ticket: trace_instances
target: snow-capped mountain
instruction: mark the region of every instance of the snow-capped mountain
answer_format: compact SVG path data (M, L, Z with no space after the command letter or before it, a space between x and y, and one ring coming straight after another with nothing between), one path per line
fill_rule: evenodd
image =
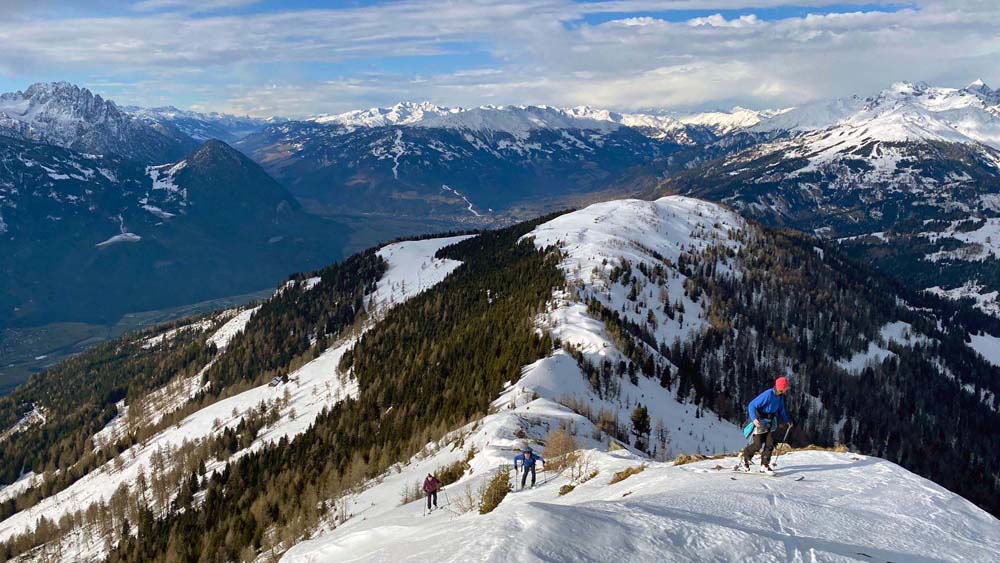
M0 135L50 144L83 152L101 154L115 154L150 164L160 163L179 158L197 146L193 141L177 131L166 128L154 128L122 111L114 102L93 94L89 90L64 82L34 84L21 92L0 94Z
M379 127L394 125L406 125L413 124L434 116L462 112L462 108L453 108L441 107L428 102L401 102L389 107L383 108L378 107L360 110L355 110L339 114L330 115L322 114L311 118L308 120L323 124L337 124L351 130L358 128Z
M216 139L231 143L260 130L270 124L285 120L278 118L258 118L247 116L238 116L214 112L206 113L180 109L170 106L150 108L127 106L122 109L140 120L155 126L175 128L196 141L202 142L212 139Z
M127 561L284 558L291 562L385 558L460 561L470 557L563 560L714 560L787 558L790 540L796 553L830 560L988 560L1000 546L1000 523L952 490L992 510L998 475L1000 366L989 351L1000 342L1000 320L971 326L944 301L899 289L883 276L865 271L822 240L766 229L716 204L675 195L654 201L621 200L478 234L405 241L370 250L314 273L294 276L263 302L129 335L41 375L0 403L0 420L9 432L0 463L0 543L20 560ZM792 444L848 445L839 452L794 452L778 457L778 478L731 474L749 401L778 373L791 375ZM548 461L537 489L508 493L510 460L528 444ZM421 479L432 471L446 481L437 511L422 517ZM719 456L683 466L667 462L681 454ZM646 412L648 431L628 422Z
M112 321L123 313L191 303L209 298L254 291L274 283L300 264L318 265L340 254L340 227L304 216L294 198L248 158L219 141L210 141L184 159L167 164L147 165L116 155L95 155L43 144L0 138L0 244L6 261L0 281L0 318L1 322L38 323L57 321Z
M979 143L1000 150L1000 96L979 80L962 89L935 87L922 83L898 82L871 98L853 97L796 108L762 121L751 129L761 131L819 131L832 133L832 137L843 138L841 153L848 152L870 142L887 142L933 141L970 144Z
M620 113L588 106L561 108L546 106L496 106L490 105L472 108L443 107L428 103L403 102L386 108L372 108L365 110L357 110L335 115L321 115L309 119L317 123L342 125L352 131L358 128L381 127L393 125L406 125L431 128L446 128L480 132L504 133L519 138L526 138L533 130L567 130L582 129L608 132L623 126L633 128L655 139L668 139L681 144L694 144L705 140L705 132L690 128L677 119L664 115Z
M1000 213L995 202L1000 195L1000 106L996 92L978 80L963 89L933 87L922 84L898 83L873 97L844 99L806 106L777 115L747 130L745 135L761 135L764 142L692 168L664 182L668 191L699 195L734 205L752 216L837 239L897 273L920 288L956 289L971 283L983 286L986 294L1000 288L1000 273L992 247L993 217ZM966 237L965 229L983 232Z
M765 110L754 110L737 106L728 111L704 112L686 115L679 117L678 121L684 124L706 127L718 136L726 135L740 130L752 128L761 124L770 122L776 117L793 109Z

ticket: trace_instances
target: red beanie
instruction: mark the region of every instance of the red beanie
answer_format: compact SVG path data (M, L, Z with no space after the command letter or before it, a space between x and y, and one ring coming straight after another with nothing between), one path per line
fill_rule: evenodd
M785 376L779 377L775 380L775 388L780 391L784 391L788 389L789 385L788 379Z

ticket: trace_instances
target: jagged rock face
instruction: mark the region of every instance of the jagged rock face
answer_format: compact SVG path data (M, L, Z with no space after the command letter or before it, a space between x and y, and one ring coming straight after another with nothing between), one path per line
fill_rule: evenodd
M100 154L116 154L149 164L160 163L178 159L196 146L192 139L175 130L158 130L121 111L114 103L77 86L63 82L34 84L24 91L0 95L0 125L20 138L51 144L84 152Z

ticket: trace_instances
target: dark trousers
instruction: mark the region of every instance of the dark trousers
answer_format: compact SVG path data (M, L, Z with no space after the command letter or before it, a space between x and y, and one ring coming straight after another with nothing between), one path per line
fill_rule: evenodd
M761 464L769 466L772 453L774 449L773 432L768 432L761 434L754 434L750 443L743 449L743 457L748 463L756 453L763 447Z
M437 490L433 491L426 491L427 501L427 509L430 510L432 506L433 501L433 507L437 508Z
M522 467L522 471L521 488L525 487L526 482L529 470L531 474L531 485L534 486L536 479L536 469L534 464L529 467L526 466Z

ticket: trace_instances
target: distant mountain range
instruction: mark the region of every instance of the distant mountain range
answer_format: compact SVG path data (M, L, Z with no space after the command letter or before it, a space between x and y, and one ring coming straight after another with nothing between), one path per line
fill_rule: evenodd
M840 241L849 251L903 272L915 287L968 297L990 311L991 293L1000 289L995 230L1000 207L1000 94L979 80L960 90L901 82L874 96L824 101L789 109L758 111L743 108L689 115L622 113L588 107L510 106L444 107L428 103L408 103L295 120L243 117L166 108L124 108L67 83L35 84L24 91L0 96L0 130L8 143L33 142L76 151L79 156L45 165L74 182L71 161L80 164L94 156L140 163L141 174L122 172L121 177L149 184L134 193L151 194L143 205L176 215L177 193L152 189L155 174L164 174L208 138L224 139L252 158L312 214L349 217L373 225L400 220L441 225L499 225L553 209L624 195L688 194L723 202L767 223L789 226ZM0 203L0 229L13 233L12 189L23 193L28 176L6 181L8 195ZM119 210L75 193L92 204L115 229ZM34 193L55 180L44 172L31 187ZM41 216L65 217L49 210ZM174 200L157 201L171 193Z
M198 142L215 139L231 143L259 130L267 125L284 121L280 118L259 118L216 113L204 113L179 109L171 106L151 108L143 108L127 105L123 110L139 120L155 127L176 129Z
M931 87L925 84L899 83L870 98L855 97L802 107L773 117L705 148L705 153L721 157L692 163L688 170L664 179L660 191L693 195L721 201L767 223L789 226L841 242L845 249L886 269L917 289L945 290L967 288L949 295L972 298L983 309L997 314L995 299L982 299L1000 286L1000 94L978 80L963 89ZM732 141L742 136L743 145Z
M59 321L113 322L124 313L156 309L258 290L275 285L292 270L324 264L341 256L347 233L340 225L304 214L294 197L255 163L221 141L202 142L190 134L196 114L157 112L129 113L85 89L65 83L35 84L23 92L0 95L0 253L5 257L0 279L0 325L33 325ZM203 123L234 132L264 122L220 116L204 116Z

